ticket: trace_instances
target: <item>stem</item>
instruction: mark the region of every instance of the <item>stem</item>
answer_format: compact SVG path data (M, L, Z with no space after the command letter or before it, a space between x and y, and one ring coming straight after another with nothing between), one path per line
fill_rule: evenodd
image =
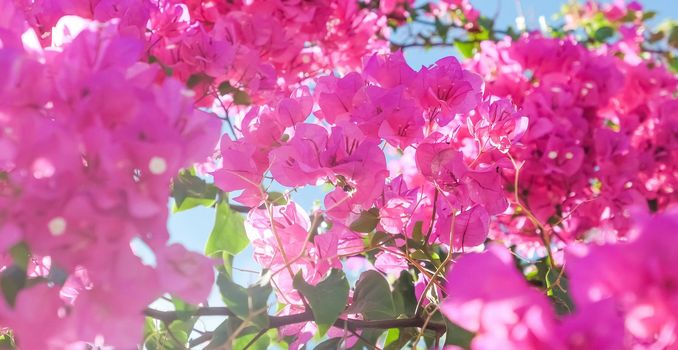
M402 328L414 327L418 328L427 324L427 328L436 331L445 331L447 326L443 323L426 322L426 319L419 317L412 318L377 320L339 319L335 321L334 326L339 328L354 329L379 329ZM308 310L301 313L281 316L269 316L269 329L282 327L294 324L313 321L314 319L312 312ZM226 307L204 307L196 309L192 312L192 316L219 316L238 317ZM179 313L175 311L163 311L149 308L143 311L146 316L165 322L171 323L173 321L179 319ZM211 333L207 332L200 337L193 340L195 340L205 337L211 337Z

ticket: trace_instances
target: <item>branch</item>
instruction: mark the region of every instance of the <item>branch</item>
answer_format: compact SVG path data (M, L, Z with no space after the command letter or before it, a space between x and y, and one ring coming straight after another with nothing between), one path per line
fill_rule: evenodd
M238 317L226 307L202 307L192 311L179 312L175 311L164 311L148 308L143 311L144 315L151 318L157 319L161 321L169 324L173 321L180 319L182 315L190 314L190 316L221 316Z
M236 212L243 213L247 213L253 208L249 207L240 205L233 204L229 204L230 209Z
M334 326L342 329L379 329L402 328L420 328L426 326L426 328L436 332L446 332L446 325L443 323L435 323L431 322L427 323L425 319L421 317L414 317L403 319L371 320L345 319L339 319L335 321ZM313 321L314 317L311 311L306 311L297 314L278 316L269 316L269 327L266 329L278 328L294 324ZM238 317L226 307L203 307L190 312L191 316L219 316ZM168 323L180 318L180 312L172 311L162 311L148 308L143 312L147 316ZM212 332L207 332L197 338L192 340L190 344L198 344L207 341L212 338Z

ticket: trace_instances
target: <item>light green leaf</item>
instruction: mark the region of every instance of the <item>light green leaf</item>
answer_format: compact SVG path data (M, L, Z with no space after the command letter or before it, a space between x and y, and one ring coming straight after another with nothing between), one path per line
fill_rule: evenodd
M244 227L244 218L238 213L231 210L228 203L220 202L217 207L215 224L206 244L205 254L209 256L224 252L234 255L246 248L249 243Z
M295 276L293 286L306 298L310 305L314 318L319 330L319 335L324 335L326 332L338 318L340 314L344 311L348 297L350 286L343 271L336 269L332 269L329 275L315 286L308 284L303 280L303 276L299 273Z
M469 58L473 56L475 52L476 47L475 43L471 42L456 40L455 42L454 40L454 45L462 56L465 58Z

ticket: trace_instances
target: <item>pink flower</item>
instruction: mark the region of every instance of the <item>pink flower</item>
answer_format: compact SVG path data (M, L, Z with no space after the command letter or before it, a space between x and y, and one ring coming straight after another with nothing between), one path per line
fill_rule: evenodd
M517 142L527 129L528 123L528 117L520 115L510 101L502 99L491 101L483 101L476 109L478 116L474 116L467 119L469 131L478 141L483 149L490 146L496 147L499 151L506 153L514 142Z
M678 284L678 275L672 267L676 262L675 248L678 243L678 237L675 233L675 229L678 225L678 217L674 207L666 213L651 217L644 216L638 220L637 235L630 242L601 246L592 246L587 249L571 249L567 258L567 269L571 282L571 291L575 301L580 308L585 308L592 303L612 301L623 313L625 329L634 338L634 342L662 347L675 345L676 337L667 337L666 334L675 334L678 314L678 293L675 288Z
M468 254L459 259L448 274L446 289L448 296L442 305L441 310L450 320L472 332L477 333L472 342L472 349L540 349L557 346L554 340L554 317L552 309L545 297L538 291L528 286L514 266L512 258L508 251L497 246L490 246L487 252ZM475 276L484 276L480 280Z
M424 107L431 110L428 114L437 121L439 125L444 126L451 122L457 114L467 113L477 106L480 100L482 79L475 74L463 69L455 57L448 57L437 61L435 65L430 68L423 68L416 82L416 89Z
M201 254L191 252L179 244L173 244L157 252L157 270L160 277L160 283L163 289L191 304L199 304L207 299L214 283L214 268L215 262L211 259Z

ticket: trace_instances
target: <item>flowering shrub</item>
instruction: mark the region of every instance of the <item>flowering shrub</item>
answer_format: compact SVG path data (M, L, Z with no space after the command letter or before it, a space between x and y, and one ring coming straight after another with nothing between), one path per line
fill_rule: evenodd
M198 1L0 0L0 347L24 349L146 349L304 347L333 348L558 349L678 349L678 236L678 164L678 58L678 26L670 22L650 31L647 22L655 15L635 2L568 4L563 10L564 24L530 32L522 28L499 29L467 1L448 0L421 4L410 0ZM176 213L200 206L214 208L216 219L203 255L168 240L168 200ZM464 59L448 56L417 70L407 64L402 49L453 45ZM250 286L237 283L234 257L252 253L260 279ZM315 207L302 207L297 199L302 188L316 195ZM221 323L202 331L200 319L218 315ZM220 291L222 306L206 302L213 287Z

